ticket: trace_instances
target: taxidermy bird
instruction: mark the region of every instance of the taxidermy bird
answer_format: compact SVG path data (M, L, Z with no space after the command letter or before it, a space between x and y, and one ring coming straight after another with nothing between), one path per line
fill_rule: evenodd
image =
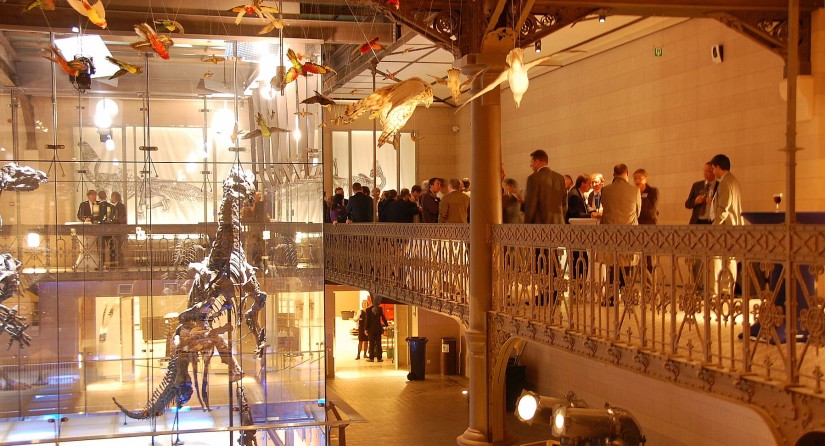
M54 45L51 45L47 48L52 54L44 54L43 57L55 63L67 74L71 76L77 76L79 73L88 69L88 63L82 60L77 60L67 61L58 48Z
M286 73L283 78L283 86L294 81L300 76L306 76L310 74L318 74L337 73L332 67L316 64L312 62L306 62L302 63L296 54L291 48L287 52L287 56L293 65ZM271 84L273 88L281 88L277 75L271 79Z
M165 35L158 35L152 27L146 23L135 25L135 32L144 39L140 41L129 44L136 50L146 52L149 48L159 55L163 59L168 60L170 56L168 49L175 43Z
M492 82L461 105L458 109L460 109L470 102L492 90L494 88L505 81L509 81L509 85L517 108L519 108L521 99L528 89L529 83L528 73L529 69L546 61L557 55L555 54L541 57L527 64L523 64L524 52L523 48L514 48L507 54L506 61L510 68L505 70Z
M210 62L214 64L225 61L225 59L226 58L213 55L209 57L202 58L202 62Z
M143 73L142 67L136 66L116 59L110 56L106 56L106 59L113 64L117 65L120 69L112 75L109 79L114 79L128 73L133 74L139 75Z
M378 42L380 37L376 37L364 44L363 44L354 50L352 54L359 53L362 55L370 51L371 50L375 51L379 51L383 49L383 45Z
M451 68L447 70L447 78L446 80L442 78L433 76L439 84L447 86L450 90L453 101L458 104L463 90L469 87L478 76L486 70L486 68L479 71L462 83L460 79L461 71L457 68Z
M56 7L53 0L34 0L27 5L22 12L24 13L28 11L32 10L36 8L40 8L42 10L54 11Z
M284 23L282 19L274 19L269 21L258 33L258 35L263 35L268 33L276 29L280 30L284 28Z
M315 90L316 95L305 99L300 104L319 104L324 107L328 108L336 104L334 100L322 94Z
M262 5L263 0L253 0L253 2L251 3L240 5L230 9L229 12L238 13L235 22L236 25L240 24L243 17L248 14L250 15L254 14L261 18L267 19L271 21L275 20L274 14L281 12L275 7Z
M250 139L259 136L270 137L273 132L286 133L289 131L283 128L275 127L270 127L268 123L261 112L256 113L256 123L258 128L243 135L241 139Z
M428 107L433 103L433 90L429 83L425 82L419 78L414 77L392 85L378 89L363 99L348 106L343 116L336 117L335 125L347 124L353 121L369 110L371 119L378 117L383 130L378 140L379 147L397 134L413 114L417 105L420 103Z
M161 20L155 20L154 22L158 29L162 28L169 32L173 32L177 31L182 34L185 33L183 26L178 22L174 20L166 19Z
M107 28L107 23L105 17L105 11L102 0L67 0L70 6L82 15L88 18L93 23L101 28Z

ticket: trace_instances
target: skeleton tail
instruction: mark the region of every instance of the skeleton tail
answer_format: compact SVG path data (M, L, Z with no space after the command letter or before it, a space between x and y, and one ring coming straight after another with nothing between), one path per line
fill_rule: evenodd
M154 418L158 415L173 402L177 394L177 389L175 385L175 379L177 371L177 366L178 356L174 355L169 361L166 374L163 379L159 388L154 391L152 396L143 409L139 410L131 411L127 409L113 398L114 402L118 407L127 417L140 420L145 419Z

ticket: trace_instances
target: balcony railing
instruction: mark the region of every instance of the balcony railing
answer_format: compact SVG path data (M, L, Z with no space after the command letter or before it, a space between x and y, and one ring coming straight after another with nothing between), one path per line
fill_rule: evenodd
M638 353L637 366L647 368L648 356L694 365L700 369L737 376L750 376L779 387L791 383L812 394L820 394L825 358L820 352L825 344L825 299L821 292L825 270L825 227L815 225L730 227L689 226L614 226L498 225L492 227L494 285L491 317L514 322L500 325L506 336L520 335L557 346L568 344L569 349L620 363L620 348ZM325 230L325 274L329 280L361 287L385 296L464 318L468 311L468 227L464 225L326 225ZM785 299L786 283L795 284L796 300ZM633 355L625 355L623 361L633 361ZM575 339L585 340L574 348Z

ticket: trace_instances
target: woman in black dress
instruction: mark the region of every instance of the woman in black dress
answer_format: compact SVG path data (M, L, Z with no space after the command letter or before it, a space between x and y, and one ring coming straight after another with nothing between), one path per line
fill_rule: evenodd
M361 302L361 309L356 319L357 326L358 346L356 360L360 359L362 350L365 358L368 358L368 336L366 332L366 311L368 307L368 303L366 299Z

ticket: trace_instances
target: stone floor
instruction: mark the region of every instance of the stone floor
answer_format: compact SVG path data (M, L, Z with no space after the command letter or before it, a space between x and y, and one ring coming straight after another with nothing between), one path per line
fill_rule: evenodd
M457 437L463 433L468 426L469 408L468 397L461 392L468 387L468 379L462 376L445 376L438 374L427 374L425 380L406 381L407 370L396 370L392 362L372 363L351 361L336 368L336 377L327 381L328 399L341 401L345 411L355 419L345 431L346 442L332 441L333 445L359 446L390 445L396 446L455 445ZM506 416L506 433L516 439L513 444L520 445L548 438L549 428L544 432L540 426L528 426L518 421L512 413Z

